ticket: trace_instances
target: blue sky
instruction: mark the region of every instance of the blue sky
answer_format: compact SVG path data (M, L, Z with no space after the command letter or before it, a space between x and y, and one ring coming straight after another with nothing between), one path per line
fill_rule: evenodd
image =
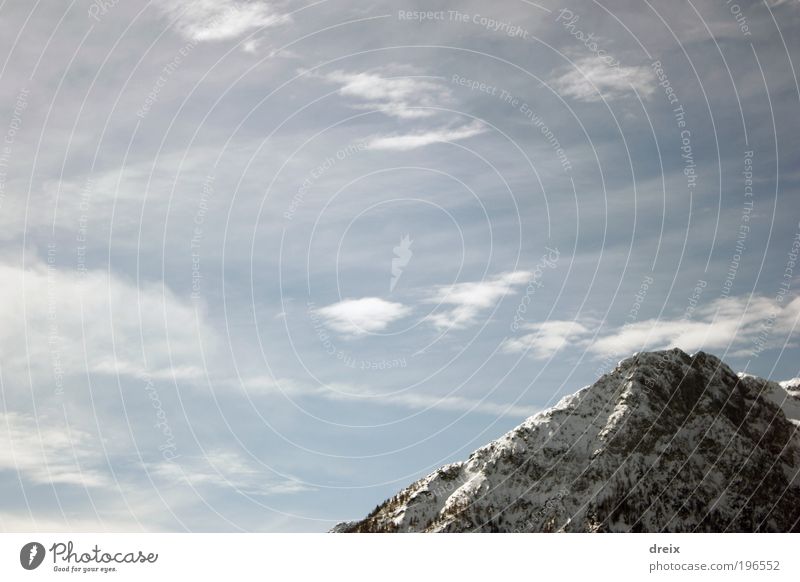
M441 2L315 3L156 0L144 2L3 3L0 7L0 140L0 382L0 528L8 530L325 531L338 521L361 516L405 484L485 443L593 380L635 351L673 346L715 353L735 368L778 380L799 376L796 326L800 311L796 257L800 232L797 52L800 5L794 0L759 2L685 2L666 7L646 2Z

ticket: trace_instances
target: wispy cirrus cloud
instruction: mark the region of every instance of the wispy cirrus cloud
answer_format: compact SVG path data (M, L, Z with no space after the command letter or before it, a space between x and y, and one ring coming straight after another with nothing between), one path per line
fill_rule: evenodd
M434 312L426 318L430 323L439 328L451 328L455 329L464 328L474 324L481 313L495 305L504 296L512 292L518 287L527 283L532 275L529 271L515 271L502 274L494 278L480 281L458 283L453 285L437 286L424 302L444 305L450 307L440 311Z
M350 336L358 336L386 329L390 324L408 315L413 309L400 303L388 301L377 297L366 297L358 299L348 299L314 310L324 318L325 322L330 328Z
M521 404L498 403L487 399L478 399L454 395L439 395L419 393L410 393L394 394L387 396L379 395L384 404L415 410L438 410L452 412L468 412L501 416L529 417L540 411L540 407Z
M339 95L357 100L350 105L355 109L382 110L386 115L403 119L412 119L430 117L436 114L436 110L428 108L442 105L451 102L451 94L449 89L438 81L426 77L410 75L404 76L395 76L373 72L352 72L337 70L327 74L314 76L325 81L340 85Z
M479 135L487 131L487 127L478 120L458 127L441 128L404 134L374 137L367 142L367 148L375 150L407 151L438 143L458 141Z
M576 62L575 67L553 78L551 82L554 88L564 95L583 102L594 102L617 99L629 96L634 96L633 89L645 98L651 96L657 87L655 75L648 66L610 66L601 59L596 57L587 57Z
M388 406L413 410L426 410L452 412L466 412L491 415L504 415L518 417L528 417L540 411L539 407L522 404L496 402L487 398L480 399L452 394L441 395L425 392L418 388L412 391L389 393L381 393L359 386L348 384L314 385L287 379L276 381L270 378L259 377L243 381L243 387L253 396L273 396L282 395L292 397L315 397L338 402L352 402L365 405Z
M216 0L195 0L191 2L185 2L178 0L160 0L156 5L168 19L174 19L176 28L181 35L188 39L196 42L230 40L256 29L270 27L289 22L290 16L277 12L270 2L260 1Z
M0 433L3 444L0 448L0 471L10 471L18 474L20 478L36 484L60 484L84 487L102 487L112 485L107 473L98 469L97 464L102 455L96 440L83 431L65 426L63 422L54 417L44 416L37 417L26 413L6 412L0 414Z
M148 471L157 482L166 484L185 483L195 488L231 489L237 492L257 496L296 493L315 489L298 479L282 477L236 450L218 448L207 452L204 456L182 456L176 460L162 461L147 466Z

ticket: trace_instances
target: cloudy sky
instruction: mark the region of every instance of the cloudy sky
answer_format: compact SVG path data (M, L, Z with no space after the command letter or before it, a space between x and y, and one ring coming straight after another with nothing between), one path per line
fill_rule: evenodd
M396 490L444 463L458 459L606 372L633 352L672 346L714 352L736 369L779 380L798 376L800 181L800 93L795 62L800 46L800 4L794 0L767 1L605 2L404 2L178 0L37 2L6 0L0 7L0 530L325 531L338 521L360 517Z

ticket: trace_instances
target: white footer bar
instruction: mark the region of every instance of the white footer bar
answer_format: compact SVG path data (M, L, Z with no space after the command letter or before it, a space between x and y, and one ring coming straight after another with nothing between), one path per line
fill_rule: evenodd
M351 534L80 534L0 534L0 580L173 580L197 579L236 582L251 580L323 580L327 581L428 580L536 580L544 576L608 580L800 580L798 565L798 537L791 534L473 534L448 535L432 534L375 535Z

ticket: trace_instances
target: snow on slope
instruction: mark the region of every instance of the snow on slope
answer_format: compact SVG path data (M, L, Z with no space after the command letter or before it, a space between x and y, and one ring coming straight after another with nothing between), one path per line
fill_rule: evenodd
M463 532L467 531L538 532L573 531L799 531L800 525L800 392L797 383L778 384L747 375L736 375L716 357L700 352L692 356L677 349L633 355L592 385L562 399L557 405L532 417L502 437L475 451L466 461L444 466L386 501L363 520L339 524L333 532Z

